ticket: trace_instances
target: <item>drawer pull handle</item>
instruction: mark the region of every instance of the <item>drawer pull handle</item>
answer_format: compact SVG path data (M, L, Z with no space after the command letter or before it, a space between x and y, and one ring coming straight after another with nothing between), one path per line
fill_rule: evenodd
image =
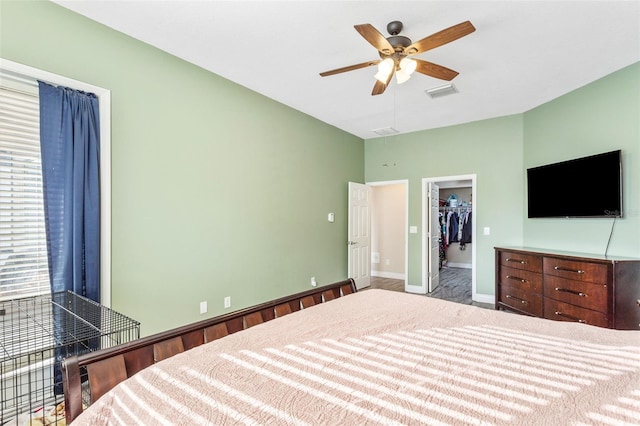
M507 257L506 262L514 262L522 264L527 264L527 261L518 259L514 259L508 258Z
M586 323L586 321L578 318L577 317L566 314L559 311L555 311L555 314L559 316L562 316L577 322L580 323Z
M556 291L564 292L576 295L580 297L586 297L586 293L574 291L574 290L567 289L556 287L555 288Z
M523 304L528 304L528 301L518 298L514 296L508 295L506 295L506 298L511 299L513 299L519 301Z
M576 270L568 268L561 267L559 266L555 266L554 269L560 271L571 272L579 274L583 274L586 272L583 270L579 270L581 269Z
M525 279L521 279L523 278L507 275L506 278L508 279L520 281L521 283L525 283L528 281Z

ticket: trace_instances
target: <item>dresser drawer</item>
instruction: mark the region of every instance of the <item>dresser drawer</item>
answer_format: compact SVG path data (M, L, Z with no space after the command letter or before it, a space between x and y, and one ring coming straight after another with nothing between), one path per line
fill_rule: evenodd
M524 291L514 287L506 286L502 286L500 290L500 302L503 304L538 317L542 316L542 297L540 294L536 294Z
M557 320L578 322L603 327L609 327L609 323L606 315L602 313L555 300L545 297L544 300L544 317L548 319Z
M608 312L609 300L608 294L610 290L603 284L599 284L567 279L555 276L546 275L544 279L544 296L550 298L560 301L565 302L581 307L601 312L605 314Z
M504 266L500 266L500 272L499 283L502 285L514 287L533 293L542 293L542 275L539 273Z
M526 270L539 273L542 272L542 257L536 255L514 252L500 251L500 263L502 265L518 269Z
M608 282L608 264L593 263L584 261L574 261L548 257L544 257L543 264L544 274L577 280L587 282L604 284Z

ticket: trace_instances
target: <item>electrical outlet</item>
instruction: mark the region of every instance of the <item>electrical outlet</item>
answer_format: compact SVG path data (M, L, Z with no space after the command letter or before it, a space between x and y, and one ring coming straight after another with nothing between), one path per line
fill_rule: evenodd
M224 298L224 308L230 308L231 306L231 298L232 297L228 296Z
M317 286L317 282L315 277L311 277L311 285L312 287L316 287Z
M207 301L204 301L200 302L200 314L204 314L207 313L208 308L207 303Z

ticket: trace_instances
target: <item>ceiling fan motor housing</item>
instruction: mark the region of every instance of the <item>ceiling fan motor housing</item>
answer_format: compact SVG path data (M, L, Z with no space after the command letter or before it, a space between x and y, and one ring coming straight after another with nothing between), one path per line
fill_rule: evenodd
M402 31L403 27L403 23L400 21L392 21L387 24L387 30L390 35L394 36L398 34Z
M395 35L395 36L388 37L387 39L391 45L395 48L401 47L404 48L408 47L412 43L410 39L404 36Z
M407 55L404 55L404 49L411 45L412 41L407 37L399 35L403 28L403 23L400 21L393 21L387 24L387 30L391 36L386 39L393 46L395 53L387 56L393 57L397 61ZM384 57L381 53L381 57Z

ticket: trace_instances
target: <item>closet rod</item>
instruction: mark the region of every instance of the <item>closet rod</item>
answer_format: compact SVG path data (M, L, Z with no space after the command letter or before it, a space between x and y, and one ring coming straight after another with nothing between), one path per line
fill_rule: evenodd
M468 210L468 211L472 210L472 206L468 205L469 206L459 206L455 207L447 206L440 206L439 208L440 210L449 211L454 211Z

